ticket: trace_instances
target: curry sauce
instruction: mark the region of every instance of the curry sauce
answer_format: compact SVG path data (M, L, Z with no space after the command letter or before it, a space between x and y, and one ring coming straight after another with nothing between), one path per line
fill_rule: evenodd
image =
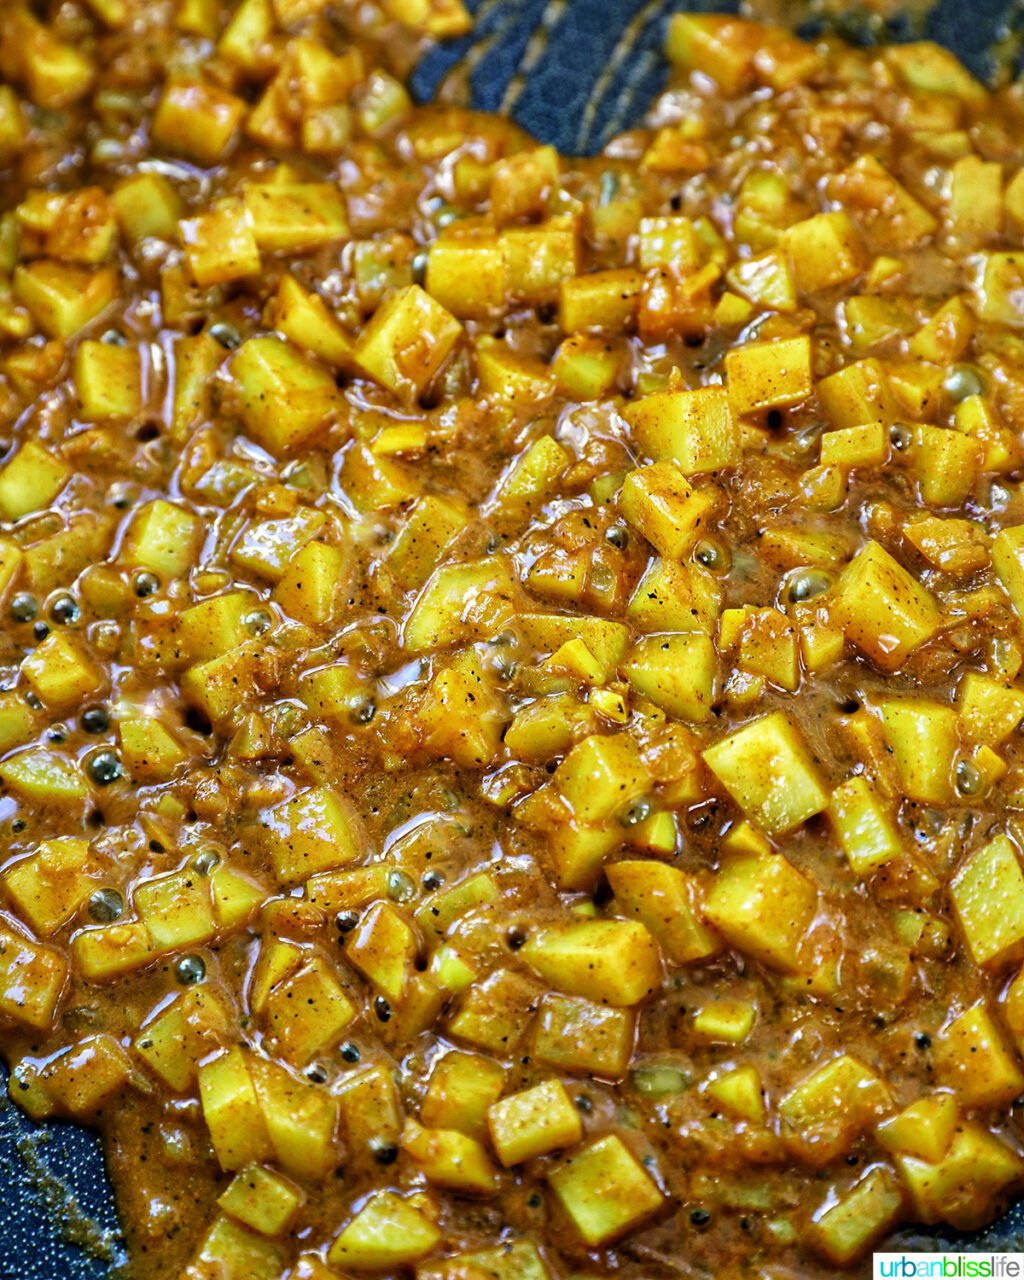
M872 1246L918 1224L968 1231L994 1220L1024 1187L1024 635L1024 97L983 87L945 50L923 43L866 51L729 18L675 15L666 34L672 81L647 122L590 159L563 158L500 117L413 102L404 82L424 43L469 29L461 0L68 0L0 5L0 831L0 1039L15 1101L35 1118L69 1117L101 1128L137 1280L341 1280L366 1274L433 1280L536 1280L868 1274Z

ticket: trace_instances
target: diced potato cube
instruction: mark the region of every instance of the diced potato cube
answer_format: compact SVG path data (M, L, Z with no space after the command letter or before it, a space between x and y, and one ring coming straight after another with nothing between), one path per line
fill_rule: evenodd
M895 252L916 246L937 229L937 219L870 153L861 156L840 176L835 185L837 194L851 211L874 245L888 252Z
M332 365L354 371L354 342L324 301L318 294L306 291L291 274L283 274L280 280L273 304L273 318L275 328L298 347Z
M187 1278L215 1275L220 1280L275 1280L280 1276L284 1258L281 1246L225 1215L218 1215L200 1241L194 1260L183 1274Z
M219 161L234 138L246 110L243 100L207 82L198 80L171 80L165 87L152 121L151 134L154 144L185 156L202 165L213 165Z
M821 438L820 463L824 466L853 467L857 466L872 467L882 466L889 454L888 434L883 423L870 423L865 425L824 432Z
M465 992L455 1015L448 1026L453 1035L496 1054L502 1054L513 1049L526 1036L538 996L537 987L525 978L506 970L497 970L479 982L474 982Z
M550 368L559 390L567 397L580 401L599 400L610 394L619 385L625 366L626 349L624 343L611 341L600 335L577 334L566 338L555 353Z
M387 564L401 586L408 590L417 589L423 585L448 548L468 522L468 513L462 504L445 496L424 493L417 501L387 552Z
M392 904L385 902L374 904L346 940L345 953L348 960L376 987L394 1001L400 999L412 972L418 949L417 939L408 921Z
M921 1098L909 1105L896 1115L884 1121L877 1127L876 1136L881 1145L890 1152L908 1154L936 1164L944 1157L954 1136L960 1116L956 1098L952 1093L938 1092Z
M149 963L155 956L148 930L140 921L79 930L72 938L70 950L78 971L89 981L102 981L119 977Z
M689 218L681 216L645 217L640 222L637 258L639 268L644 271L665 267L671 268L680 274L695 270L700 264L701 258L699 241L693 223Z
M744 1066L714 1077L704 1087L704 1092L729 1114L756 1124L763 1123L765 1116L764 1092L759 1072L755 1066Z
M75 764L47 749L41 747L29 749L7 757L0 766L0 778L16 794L29 801L42 805L72 805L84 801L89 791L81 769Z
M24 562L24 556L20 548L13 542L0 538L0 601L2 601L17 578ZM0 744L4 744L7 731L3 726L6 717L0 711ZM9 712L14 709L11 700L0 697L0 708L7 706ZM13 741L4 745L0 745L0 750L6 749L6 745L14 745ZM12 719L16 720L20 717L15 714ZM0 488L2 488L2 479L0 479Z
M746 344L729 352L726 356L729 402L734 413L743 415L796 405L807 399L813 391L812 353L810 337L806 335L777 341Z
M979 316L983 320L1016 328L1024 327L1024 255L1012 252L994 252L983 255L983 268L976 284L976 303Z
M984 460L984 450L981 441L958 430L919 424L914 429L914 450L911 460L912 471L918 482L922 498L931 506L953 507L962 505L973 489Z
M459 319L480 319L503 312L506 298L506 269L501 243L497 235L476 230L466 235L456 225L451 231L440 235L430 248L425 285L426 291L442 306Z
M312 627L322 627L330 624L344 606L351 572L350 556L339 547L313 540L298 552L274 590L273 597L289 616Z
M277 1236L285 1233L304 1199L303 1193L294 1185L272 1170L256 1164L241 1169L217 1201L218 1205L236 1220L266 1236Z
M223 1043L227 1033L229 1015L222 1002L206 985L189 988L168 1007L164 1006L158 1016L146 1022L135 1038L134 1047L136 1052L165 1085L176 1092L184 1092L196 1084L198 1062Z
M712 575L693 564L679 564L669 560L655 559L639 582L627 608L627 614L637 627L646 632L677 632L698 631L710 633L714 630L721 602L721 589Z
M297 794L262 813L260 822L275 874L282 884L296 884L319 872L342 866L359 858L363 852L363 835L354 810L339 793L324 787L316 787Z
M946 1155L939 1162L930 1162L913 1155L900 1153L895 1156L898 1171L908 1190L915 1215L926 1224L944 1221L961 1230L973 1230L989 1219L996 1197L1024 1175L1024 1159L980 1124L963 1121L956 1131Z
M532 218L546 213L558 186L560 175L560 157L553 146L539 146L515 151L495 163L490 181L490 198L492 214L499 224L505 225L523 218ZM433 3L437 8L443 8L449 0L426 0L427 4ZM468 27L469 21L462 3L458 0L458 6ZM425 0L403 0L407 4L414 3L422 6Z
M8 521L15 521L30 513L48 507L63 489L71 475L71 469L62 459L29 439L0 470L0 517Z
M621 623L597 617L557 614L528 613L517 616L517 625L521 629L525 642L538 651L553 653L567 642L577 638L581 639L602 669L611 672L617 668L627 650L629 639L629 629Z
M1012 734L1024 719L1024 690L975 671L969 671L964 676L956 693L961 729L969 742L996 747Z
M906 658L941 629L942 617L937 604L930 592L877 542L871 541L857 554L843 572L834 590L832 616L843 628L847 638L885 671L897 671Z
M475 357L479 395L488 399L530 403L546 399L554 391L554 378L546 361L540 357L514 350L506 342L497 340L489 335L483 335L476 340Z
M245 214L259 249L275 253L303 253L345 239L349 233L348 215L344 198L337 186L331 183L314 183L270 182L246 185L242 198Z
M1000 835L969 856L957 872L950 885L950 896L959 922L975 962L981 965L999 965L1018 956L1024 943L1024 875L1016 851L1007 836Z
M549 1177L550 1185L584 1243L592 1249L609 1243L637 1225L661 1208L665 1200L657 1186L619 1136L612 1134L598 1140L568 1160Z
M555 483L572 462L572 455L551 435L544 435L532 443L516 460L502 482L500 494L503 503L511 501L531 501L544 495Z
M851 281L863 272L867 265L867 259L854 223L845 212L819 214L794 224L782 235L783 243L789 255L798 287L804 293L816 293Z
M967 576L989 566L991 559L988 536L980 525L972 521L926 515L913 518L904 524L904 536L930 565L952 575Z
M429 578L404 625L404 646L411 653L451 645L467 639L483 638L495 635L512 615L515 582L508 559L498 555L481 561L442 566Z
M210 897L209 882L194 871L187 869L169 875L145 880L135 889L134 900L139 916L148 929L153 945L161 951L199 945L210 940L216 932L216 923Z
M638 298L643 282L643 274L631 268L622 268L591 273L566 279L561 282L561 296L559 318L560 327L568 334L591 330L609 330L618 331L630 326L635 320Z
M703 890L695 879L676 868L654 860L636 861L617 862L607 868L607 875L619 906L624 912L640 920L655 938L667 958L676 963L685 964L707 958L721 949L721 940L705 923L703 917Z
M887 374L878 360L872 358L856 362L821 380L817 385L817 395L830 424L838 430L875 424L887 428L898 418L898 408Z
M496 883L490 874L482 872L459 881L451 887L428 898L416 912L417 921L428 937L443 938L454 922L470 911L481 908L486 909L498 904L500 896Z
M592 919L564 926L542 927L531 933L521 951L523 958L551 985L567 993L619 1007L635 1005L658 990L661 983L661 966L659 948L648 931L640 922Z
M462 333L462 327L453 315L419 286L412 285L396 292L379 307L361 334L356 349L356 360L368 376L406 402L416 402L449 356Z
M764 41L765 28L756 23L746 22L727 15L678 13L670 18L665 52L673 65L688 71L697 71L712 78L727 96L735 94L752 79L755 56Z
M579 1113L561 1082L550 1079L534 1087L513 1094L492 1105L488 1112L488 1123L492 1142L501 1162L506 1168L575 1144L581 1140L583 1131Z
M705 762L736 802L755 824L771 835L790 831L828 806L828 797L818 773L815 760L795 725L781 712L775 712L747 724L703 753Z
M259 247L241 201L235 197L221 201L207 212L181 221L179 229L187 263L196 283L203 288L257 275L262 267Z
M268 1035L277 1052L294 1066L302 1067L319 1054L330 1048L356 1017L358 1011L326 962L321 957L315 957L295 974L285 979L270 992L266 1006Z
M402 1148L417 1170L432 1184L454 1190L463 1194L493 1194L497 1187L497 1172L491 1159L481 1142L457 1130L425 1129L410 1118L402 1135Z
M375 1193L344 1228L330 1247L328 1258L332 1265L360 1270L391 1270L416 1263L433 1251L442 1240L440 1228L406 1200L389 1190Z
M281 579L299 549L326 529L327 518L324 512L316 508L300 506L293 516L251 523L231 549L231 559L238 566L276 583Z
M883 347L914 329L915 314L900 301L868 294L857 294L847 299L843 305L843 324L848 342L856 354L863 355L876 348ZM918 386L917 377L927 375L927 384L938 391L942 381L937 371L920 371L914 364L906 367L904 375L908 382L908 394L914 395L909 388ZM868 287L873 283L869 276Z
M899 856L903 851L901 839L891 815L868 779L861 775L849 779L836 788L831 797L828 811L834 830L853 871L860 876L868 876Z
M502 729L509 716L506 703L495 687L494 678L474 650L465 650L435 676L427 690L418 713L418 721L425 748L432 753L449 758L465 768L482 768L493 762L500 750Z
M186 576L194 564L204 533L202 518L165 499L155 499L139 509L125 533L121 546L120 559L123 564L152 571L164 581Z
M175 236L184 208L181 198L166 177L158 173L146 172L134 174L118 183L110 196L122 230L132 240L151 238L170 240Z
M205 331L192 337L188 336L180 337L174 347L174 367L172 413L172 434L176 441L183 440L200 417L206 414L209 404L210 381L225 359L226 351L216 339Z
M980 471L1008 472L1019 466L1024 455L1019 441L1004 421L992 399L982 395L974 395L962 400L955 408L953 427L974 445L971 479Z
M123 1091L132 1074L131 1062L123 1046L111 1035L99 1034L86 1037L58 1055L43 1071L42 1081L46 1090L62 1109L76 1117L95 1119L105 1103L115 1094Z
M21 672L37 696L49 707L60 710L83 702L103 688L105 679L102 671L76 639L64 632L52 631L22 663Z
M504 1242L492 1248L459 1254L449 1260L454 1267L472 1268L474 1272L479 1271L481 1280L540 1280L551 1280L551 1272L535 1244L528 1239L521 1238ZM433 1273L428 1277L425 1273L424 1280L433 1280Z
M553 218L537 226L510 228L502 232L501 242L505 263L507 287L511 299L532 306L558 302L562 281L580 274L580 237L576 218L570 215Z
M420 1112L422 1124L435 1129L456 1129L480 1139L486 1132L488 1109L500 1098L505 1082L505 1071L499 1064L486 1057L455 1050L447 1053L437 1061L432 1070Z
M798 302L795 279L787 256L777 248L756 257L738 261L731 266L726 277L731 289L735 291L732 297L738 295L748 307L752 304L783 313L790 313L797 310ZM740 324L744 323L747 318L745 314L737 318Z
M88 841L71 837L61 837L41 842L33 854L13 864L2 876L3 891L19 915L37 935L46 936L55 932L75 915L97 885L96 867L90 859Z
M252 648L242 647L206 662L190 666L181 677L181 693L186 702L199 708L214 725L232 724L238 711L257 691L257 657Z
M324 425L338 405L338 392L333 376L326 368L311 360L293 346L274 337L254 337L244 342L232 356L229 367L241 393L243 419L246 429L258 443L276 455L305 445Z
M622 487L619 502L624 516L666 559L679 560L686 556L708 525L718 505L718 497L709 491L694 489L675 462L665 461L643 467L628 473Z
M304 1180L326 1176L336 1165L335 1137L338 1124L339 1101L323 1089L297 1079L281 1064L253 1056L249 1061L261 1115L267 1131L274 1160L291 1176Z
M246 636L242 619L253 606L255 597L243 591L231 591L220 595L207 598L184 610L180 614L178 631L183 656L187 662L204 662L223 655L236 648Z
M370 1155L381 1141L393 1141L397 1143L401 1136L403 1124L402 1101L398 1093L393 1074L380 1064L359 1071L356 1075L345 1080L339 1092L341 1115L349 1152L356 1157Z
M619 1080L625 1075L633 1051L635 1015L632 1010L613 1008L594 1002L552 993L545 996L540 1005L533 1045L533 1055L540 1064L562 1071L612 1080Z
M816 1214L809 1233L811 1242L831 1261L841 1266L847 1266L863 1255L899 1219L903 1206L903 1193L893 1173L882 1165L871 1169L851 1190Z
M59 40L49 26L37 21L26 5L7 6L4 34L9 41L17 74L23 75L30 100L39 107L57 110L68 106L83 97L94 83L96 71L95 63L88 54L71 43Z
M728 862L718 873L704 906L705 916L730 944L772 968L791 973L801 968L801 947L814 917L818 899L816 886L781 855L744 857Z
M631 685L663 710L684 720L700 724L708 719L714 699L717 670L717 654L711 638L698 632L691 632L678 635L660 635L647 637L637 642L625 664L625 674Z
M748 1037L754 1026L757 1015L756 1005L750 1000L714 1000L706 1003L695 1013L692 1025L693 1034L701 1041L712 1043L740 1043Z
M880 705L886 747L895 766L903 794L922 803L941 804L950 802L953 794L954 763L959 741L957 718L952 708L927 699L907 697L887 700Z
M215 916L219 930L224 931L246 924L256 909L265 899L267 895L263 886L250 880L227 864L220 864L211 875L211 894Z
M945 302L933 314L925 325L913 336L908 345L909 354L919 359L939 364L951 363L963 356L970 344L977 326L974 314L963 296L957 295Z
M270 1141L245 1057L239 1048L233 1048L201 1064L199 1068L199 1085L203 1114L218 1161L223 1169L233 1171L266 1159L271 1155Z
M892 1107L888 1089L879 1077L856 1058L844 1054L822 1066L788 1092L778 1104L782 1138L797 1156L812 1166L825 1165L847 1150L860 1134Z
M59 951L27 939L0 919L0 1015L15 1022L41 1031L49 1027L69 977L69 963Z
M996 537L992 547L992 563L996 576L1008 595L1018 619L1024 620L1024 524L1002 529Z
M690 391L659 391L640 398L623 407L622 413L643 451L657 462L674 461L685 476L710 473L735 465L740 457L739 433L727 390L719 386Z
M137 348L85 340L79 346L75 354L73 375L82 418L88 421L111 419L129 419L140 411L142 403L142 376L140 355Z
M267 51L274 33L274 8L270 0L241 0L223 30L217 43L217 54L252 75L265 71L268 58Z
M935 1041L934 1062L939 1082L954 1090L963 1108L999 1108L1007 1105L1024 1090L1024 1076L1018 1056L1010 1047L985 1004L980 1003L967 1010L945 1027Z
M640 757L636 744L627 734L613 736L593 735L584 739L573 748L556 770L554 783L578 819L584 822L597 822L623 811L652 785L652 780Z
M118 277L115 267L104 267L93 270L44 259L17 266L13 278L13 294L29 311L48 337L65 341L71 338L98 316L117 297Z

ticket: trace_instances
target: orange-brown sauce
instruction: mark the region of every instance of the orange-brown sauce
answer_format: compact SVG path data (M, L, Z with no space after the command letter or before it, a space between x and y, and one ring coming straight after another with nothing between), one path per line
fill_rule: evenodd
M651 120L593 159L559 158L501 118L412 104L401 85L422 41L465 26L458 4L69 0L0 11L0 516L0 750L0 1047L13 1068L11 1095L36 1116L69 1115L101 1128L137 1280L322 1280L371 1272L440 1280L695 1276L866 1274L872 1243L920 1221L969 1229L994 1219L1020 1188L1024 937L1021 560L1024 393L1021 95L989 92L931 46L869 52L805 44L758 25L676 22L669 38L675 79ZM504 1101L540 1086L555 1137L508 1116ZM382 1202L406 1216L377 1255L359 1231Z

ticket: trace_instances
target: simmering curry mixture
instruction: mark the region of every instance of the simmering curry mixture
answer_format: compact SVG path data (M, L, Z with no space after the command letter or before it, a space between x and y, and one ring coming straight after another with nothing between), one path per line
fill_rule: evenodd
M467 30L460 0L241 0L6 0L0 15L0 486L2 610L0 1016L13 1098L34 1117L69 1116L101 1127L137 1280L336 1280L370 1273L428 1280L814 1276L867 1267L872 1244L911 1223L972 1229L993 1219L1024 1185L1024 738L1024 94L988 92L949 53L926 43L862 52L729 18L674 16L667 32L674 81L650 120L593 160L564 159L502 119L451 106L415 106L402 82L423 41Z

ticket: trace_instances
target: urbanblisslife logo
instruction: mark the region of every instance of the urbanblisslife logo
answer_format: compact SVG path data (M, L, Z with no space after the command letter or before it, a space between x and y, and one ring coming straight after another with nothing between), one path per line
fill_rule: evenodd
M916 1253L876 1253L873 1257L873 1280L966 1280L980 1278L1018 1278L1024 1280L1024 1253Z

